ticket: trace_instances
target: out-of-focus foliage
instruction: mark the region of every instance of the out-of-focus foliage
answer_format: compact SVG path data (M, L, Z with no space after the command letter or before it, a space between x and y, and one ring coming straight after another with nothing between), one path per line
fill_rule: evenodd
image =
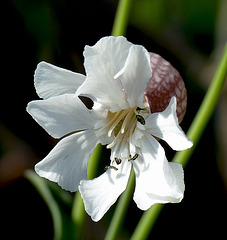
M49 56L55 47L57 27L54 21L50 6L49 1L45 0L12 0L13 4L17 10L20 14L24 22L24 26L26 29L33 37L36 40L38 53L41 54L45 51L45 57L48 58L48 54Z
M202 48L207 44L207 40L211 41L214 34L218 5L219 7L219 1L213 0L199 0L173 0L169 1L165 0L143 0L139 1L135 1L133 5L131 21L137 28L145 32L150 36L155 35L168 38L168 34L171 30L176 31L182 32L192 44L197 45Z

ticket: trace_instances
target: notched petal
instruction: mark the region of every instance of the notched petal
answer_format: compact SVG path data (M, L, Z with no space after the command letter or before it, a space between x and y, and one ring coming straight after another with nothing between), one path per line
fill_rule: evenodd
M110 169L108 170L99 177L92 180L84 180L80 182L79 188L82 198L84 202L86 212L90 215L93 221L99 221L108 210L116 201L119 196L126 188L130 172L130 165L126 160L121 167L122 167L121 173L119 168L118 170Z

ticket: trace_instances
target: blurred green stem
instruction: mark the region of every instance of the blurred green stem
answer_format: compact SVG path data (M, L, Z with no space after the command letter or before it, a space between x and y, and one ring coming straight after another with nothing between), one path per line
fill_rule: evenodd
M33 185L36 188L40 195L46 203L49 209L52 216L54 229L54 240L58 240L62 239L62 219L61 212L57 203L51 193L44 179L38 176L37 174L30 170L26 170L24 175Z
M133 0L120 0L118 6L114 21L114 22L111 35L114 36L123 36L125 35L128 23L129 15L131 7L132 1Z
M178 152L175 156L173 160L173 161L181 163L185 167L190 157L197 145L201 136L217 105L219 99L221 95L224 84L227 78L227 42L226 44L223 53L222 57L216 71L212 81L204 99L194 119L187 133L188 137L193 140L193 147L182 152Z
M187 150L179 152L176 154L173 160L175 162L179 162L185 167L188 161L200 139L205 128L213 113L215 109L221 94L224 83L227 77L227 44L226 44L222 58L218 66L215 74L213 78L212 82L202 103L188 131L187 135L194 143L193 147ZM139 239L142 240L147 239L153 227L155 222L159 215L164 205L156 204L146 212L144 213L133 234L130 240L135 240Z
M75 239L81 239L81 235L86 218L86 213L84 207L83 201L82 199L79 191L77 191L75 195L74 201L72 209L72 219L74 223L74 227L73 231L75 236ZM98 164L100 157L102 149L102 145L100 144L99 144L94 151L89 160L87 173L88 179L92 179L95 177L97 170Z

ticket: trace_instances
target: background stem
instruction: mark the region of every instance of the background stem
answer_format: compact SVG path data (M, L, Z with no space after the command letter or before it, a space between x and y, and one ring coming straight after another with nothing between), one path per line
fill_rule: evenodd
M53 220L54 234L54 240L58 240L62 239L62 218L60 209L57 203L51 193L44 179L38 176L37 174L30 170L26 170L24 174L26 178L30 181L37 190L47 205L49 209Z
M132 1L133 0L120 0L118 6L114 21L114 22L111 35L113 36L117 36L124 35L126 34L126 30L128 25L129 14L130 12Z

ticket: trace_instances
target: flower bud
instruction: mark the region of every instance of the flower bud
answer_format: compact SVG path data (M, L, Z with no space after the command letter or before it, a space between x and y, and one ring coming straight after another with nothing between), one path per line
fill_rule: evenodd
M175 96L177 100L177 110L176 110L178 118L179 123L182 121L186 111L187 101L187 93L184 82L179 73L170 63L157 54L153 53L150 53L151 66L153 71L152 73L152 77L149 81L146 88L145 93L148 99L150 107L152 113L164 111L168 105L172 97Z

